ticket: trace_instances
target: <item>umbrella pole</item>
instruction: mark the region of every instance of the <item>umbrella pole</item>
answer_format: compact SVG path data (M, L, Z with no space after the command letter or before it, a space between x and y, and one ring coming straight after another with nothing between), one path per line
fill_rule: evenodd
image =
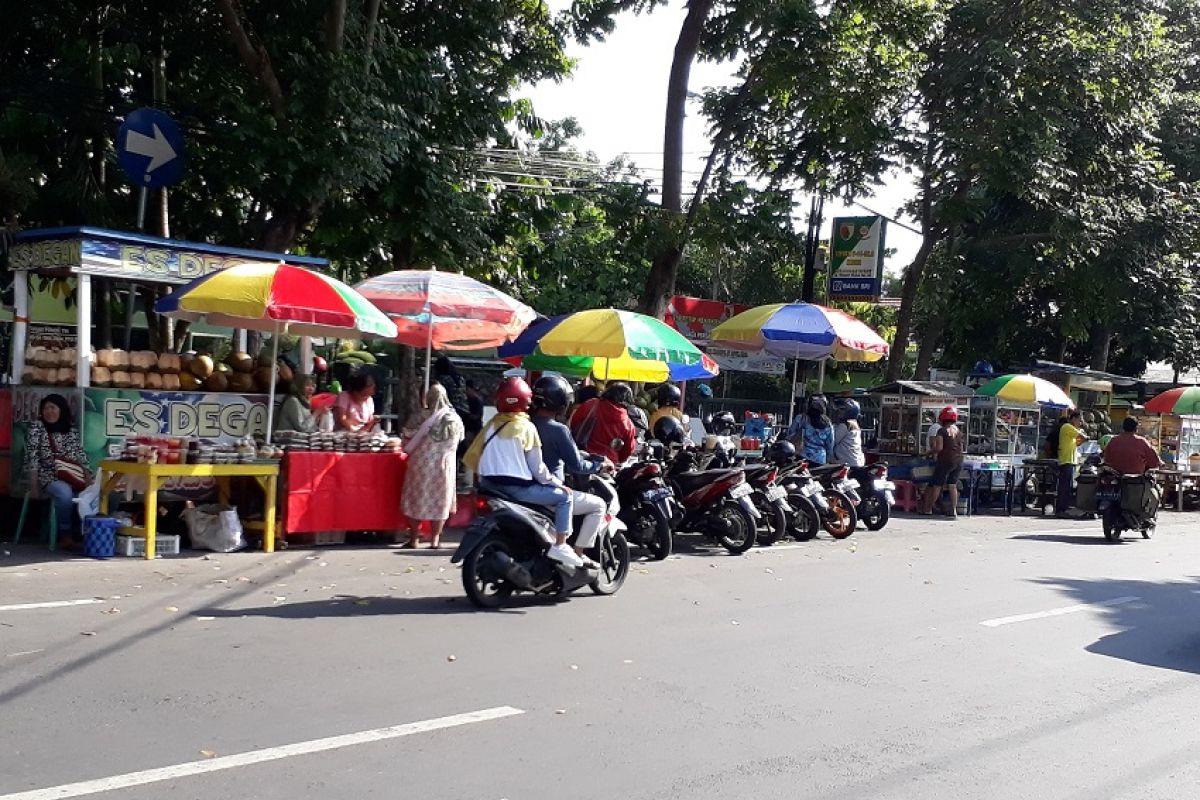
M427 306L428 316L429 319L428 324L426 348L426 366L424 380L424 392L421 399L422 406L423 405L430 386L431 374L431 359L432 347L433 321L432 309Z
M268 411L265 441L268 445L272 443L272 433L274 417L274 407L276 390L276 386L278 378L278 355L279 349L280 327L277 322L275 329L273 340L272 372L269 391Z
M818 394L823 394L825 375L826 359L822 358L819 362L818 381Z
M798 372L799 358L793 359L793 372L790 390L789 413L788 418L789 428L794 419L795 413L796 383L798 379Z

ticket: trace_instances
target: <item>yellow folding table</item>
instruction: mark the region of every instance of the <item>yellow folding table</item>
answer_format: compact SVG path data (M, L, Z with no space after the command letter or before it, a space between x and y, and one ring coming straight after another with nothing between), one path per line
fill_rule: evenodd
M100 462L98 469L101 480L100 512L105 515L108 510L108 498L124 477L140 477L146 480L144 500L145 526L121 527L118 533L146 538L145 557L152 560L156 555L157 494L167 480L174 478L209 477L216 479L220 501L227 502L229 494L229 479L236 477L253 477L265 494L264 519L262 523L243 523L245 527L263 530L263 551L274 552L278 477L280 470L278 463L219 464L173 464L129 462L116 460L105 460Z

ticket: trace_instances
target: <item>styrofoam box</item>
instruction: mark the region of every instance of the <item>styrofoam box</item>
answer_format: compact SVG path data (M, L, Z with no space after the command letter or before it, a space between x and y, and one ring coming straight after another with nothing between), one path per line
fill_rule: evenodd
M145 557L145 538L140 536L118 535L116 539L116 555L130 557ZM181 551L181 537L177 535L158 535L156 539L156 554L161 556L172 555L179 555Z

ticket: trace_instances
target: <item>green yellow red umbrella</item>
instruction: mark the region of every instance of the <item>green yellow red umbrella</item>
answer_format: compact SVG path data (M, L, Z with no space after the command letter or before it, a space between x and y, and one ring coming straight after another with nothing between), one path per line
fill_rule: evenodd
M1156 396L1146 403L1145 410L1152 413L1186 415L1200 415L1200 387L1193 386L1189 387L1179 387L1168 390Z
M997 377L977 389L977 394L1014 402L1033 403L1065 408L1074 408L1075 404L1065 392L1053 383L1029 374L1010 374Z

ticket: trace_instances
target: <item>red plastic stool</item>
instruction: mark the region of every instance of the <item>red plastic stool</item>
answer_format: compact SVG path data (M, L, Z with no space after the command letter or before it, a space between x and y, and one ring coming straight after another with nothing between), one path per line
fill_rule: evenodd
M896 497L895 508L901 511L912 513L917 511L922 486L915 484L911 481L905 480L892 480L896 487L895 493Z

